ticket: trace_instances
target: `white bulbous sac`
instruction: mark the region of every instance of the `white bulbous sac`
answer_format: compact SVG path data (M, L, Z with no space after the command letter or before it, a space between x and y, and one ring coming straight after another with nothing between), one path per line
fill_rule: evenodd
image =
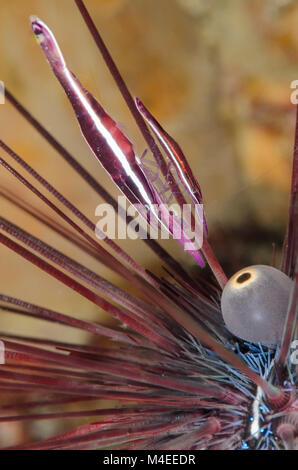
M221 309L224 321L229 331L239 338L255 343L261 343L265 345L275 345L279 343L281 339L289 302L290 294L293 282L287 275L277 269L270 266L262 265L255 265L243 269L239 271L231 277L225 286L222 294L221 303Z

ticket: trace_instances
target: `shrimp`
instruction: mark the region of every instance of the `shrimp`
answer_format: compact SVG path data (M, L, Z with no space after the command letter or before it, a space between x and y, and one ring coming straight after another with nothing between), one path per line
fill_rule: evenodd
M85 89L77 78L68 68L58 44L53 34L46 24L33 15L31 21L34 34L43 50L52 69L65 91L72 105L78 120L82 133L95 156L116 183L131 201L133 193L137 200L146 207L157 202L153 193L137 160L133 145L116 123L92 95Z
M140 164L140 159L136 154L132 143L116 123L92 95L83 86L77 78L68 68L58 44L53 34L46 24L35 16L30 16L32 29L54 73L65 91L74 110L83 135L93 153L118 187L146 221L154 225L150 216L150 210L159 223L171 233L183 247L196 261L199 265L204 266L204 262L197 245L190 237L182 227L182 222L171 212L167 208L162 202L156 190L145 174ZM178 238L174 235L179 233Z

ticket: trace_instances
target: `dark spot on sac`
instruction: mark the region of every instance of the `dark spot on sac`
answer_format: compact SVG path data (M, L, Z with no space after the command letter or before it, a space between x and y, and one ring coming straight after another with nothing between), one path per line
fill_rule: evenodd
M237 283L241 284L245 282L246 282L249 278L250 280L251 274L247 272L242 274L237 278Z

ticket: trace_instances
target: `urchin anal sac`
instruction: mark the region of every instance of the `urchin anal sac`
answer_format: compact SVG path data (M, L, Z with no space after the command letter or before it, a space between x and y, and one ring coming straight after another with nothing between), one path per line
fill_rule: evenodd
M271 345L279 343L281 339L289 302L290 294L293 282L287 275L275 268L264 265L256 265L242 269L232 276L224 287L221 300L221 309L224 321L230 332L243 339L255 343L259 342L264 344Z

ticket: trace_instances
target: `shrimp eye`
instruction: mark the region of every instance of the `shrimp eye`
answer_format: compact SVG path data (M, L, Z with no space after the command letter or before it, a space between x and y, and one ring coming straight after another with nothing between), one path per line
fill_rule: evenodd
M265 344L277 344L281 339L293 280L277 269L269 266L261 265L256 265L241 270L234 275L228 282L224 288L221 300L221 311L226 325L230 332L242 339L255 343L259 342Z

